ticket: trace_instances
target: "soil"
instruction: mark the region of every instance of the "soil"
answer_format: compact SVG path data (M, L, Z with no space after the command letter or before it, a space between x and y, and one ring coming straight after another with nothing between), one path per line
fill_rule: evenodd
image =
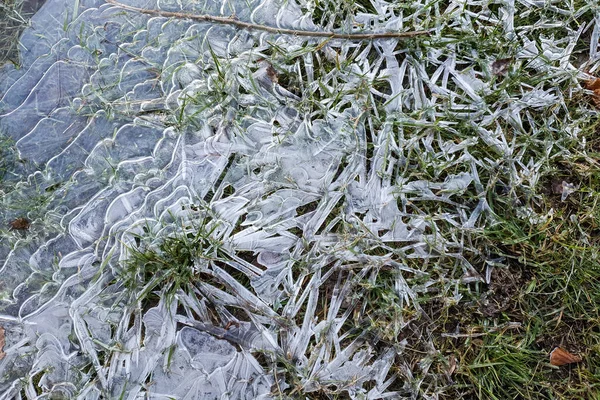
M509 312L517 306L518 299L519 295L528 284L531 278L530 274L523 269L511 268L494 268L492 273L491 282L486 293L483 294L479 304L479 311L486 317L496 317L505 312Z

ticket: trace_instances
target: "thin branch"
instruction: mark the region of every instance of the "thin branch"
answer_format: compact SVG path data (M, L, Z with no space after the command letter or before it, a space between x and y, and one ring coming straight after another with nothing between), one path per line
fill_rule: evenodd
M231 25L243 29L264 31L277 34L312 37L323 37L333 39L360 40L367 40L393 38L403 39L421 36L429 35L429 31L388 32L382 33L368 33L352 34L329 32L309 31L279 28L251 23L238 20L234 17L224 17L165 11L161 10L140 8L123 4L115 0L105 0L106 2L129 11L133 11L145 14L209 22Z

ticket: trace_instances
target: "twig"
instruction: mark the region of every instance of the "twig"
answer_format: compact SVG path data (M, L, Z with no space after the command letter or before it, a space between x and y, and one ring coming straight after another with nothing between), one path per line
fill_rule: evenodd
M115 0L105 0L106 2L129 11L133 11L145 14L194 20L224 24L235 26L242 29L264 31L279 34L298 36L317 37L324 37L332 39L361 40L367 40L393 38L412 38L412 37L429 35L429 31L388 32L380 33L369 33L351 34L331 32L309 31L280 28L262 25L241 21L233 17L224 17L177 12L173 12L153 9L148 9L140 8L123 4Z

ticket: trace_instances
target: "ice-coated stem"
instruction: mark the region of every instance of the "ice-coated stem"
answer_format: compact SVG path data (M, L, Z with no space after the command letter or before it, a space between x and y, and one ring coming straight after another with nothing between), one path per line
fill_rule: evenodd
M175 12L135 7L121 3L115 0L104 0L108 3L127 10L145 14L176 18L187 19L231 25L243 29L264 31L279 34L309 37L321 37L333 39L342 39L355 41L393 38L404 39L420 36L430 35L428 30L400 32L366 33L361 33L357 34L300 30L280 28L251 23L238 20L234 16L228 17Z

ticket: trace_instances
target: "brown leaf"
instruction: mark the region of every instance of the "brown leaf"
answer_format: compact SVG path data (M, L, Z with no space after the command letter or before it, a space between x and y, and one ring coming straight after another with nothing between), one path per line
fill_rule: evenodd
M276 71L270 62L265 59L261 58L260 57L257 61L260 68L257 72L261 75L265 75L270 81L274 83L278 83L278 75Z
M552 189L552 193L557 194L562 194L563 192L564 184L567 182L559 180L554 180L551 185Z
M276 71L273 67L273 66L269 64L267 67L266 72L267 75L272 82L277 83L278 83L278 75Z
M457 366L457 362L456 358L452 353L449 357L449 363L447 372L446 372L448 376L451 376L456 370Z
M11 229L18 230L25 230L29 229L30 225L30 221L26 218L18 218L10 222L10 225Z
M592 101L597 108L600 108L600 78L593 78L595 79L591 79L584 82L584 87L588 90L593 91L593 94L591 96Z
M3 327L1 325L0 327L0 360L4 358L6 354L3 350L4 349L5 341L5 331Z
M556 347L550 354L550 363L555 366L560 366L575 363L581 362L582 358L579 356L571 353L564 349L560 347Z
M491 66L492 70L492 74L496 75L497 76L505 76L508 71L510 65L513 60L513 58L506 58L504 59L499 59L493 62Z
M594 91L600 89L600 78L594 78L584 82L584 85L586 89Z

